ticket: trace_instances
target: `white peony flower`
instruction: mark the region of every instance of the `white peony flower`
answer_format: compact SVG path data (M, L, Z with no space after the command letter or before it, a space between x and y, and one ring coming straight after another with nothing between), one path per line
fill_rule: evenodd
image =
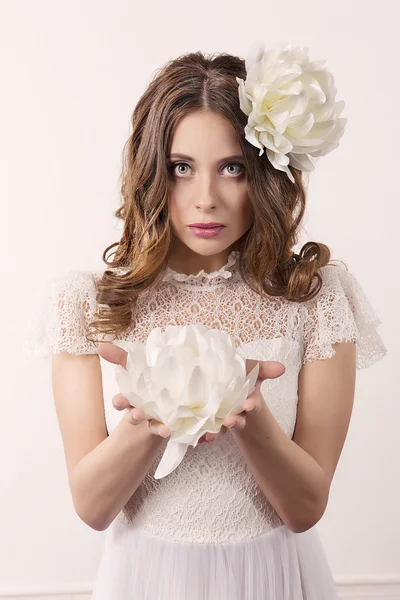
M239 85L240 108L249 118L245 130L245 138L254 146L260 148L260 156L266 148L267 157L276 169L286 172L290 180L294 182L293 176L290 172L288 164L302 171L313 171L315 166L311 157L317 158L330 152L338 146L348 119L339 117L345 106L343 101L335 102L336 90L333 75L323 67L325 60L310 62L308 55L308 48L288 46L265 52L263 41L257 41L250 48L246 60L246 80L236 78Z
M196 446L200 438L207 432L218 433L226 416L241 412L243 402L254 389L259 370L258 363L247 376L245 357L242 350L236 347L233 339L226 331L207 329L201 322L186 326L168 326L163 334L159 327L152 330L145 343L135 342L126 345L128 355L126 368L116 364L116 378L120 391L128 400L131 405L143 410L147 418L153 418L165 424L172 432L166 448L155 474L155 478L159 479L172 472L181 462L189 445Z

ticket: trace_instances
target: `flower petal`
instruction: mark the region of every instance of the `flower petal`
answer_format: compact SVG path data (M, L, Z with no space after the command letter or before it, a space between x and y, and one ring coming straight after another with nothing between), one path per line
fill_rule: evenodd
M253 145L256 147L261 148L263 151L263 147L258 140L255 130L249 127L249 126L245 126L245 136L248 141Z
M311 113L304 113L304 114L292 117L289 122L287 126L285 134L294 138L300 138L307 134L314 125L314 115Z
M249 115L252 109L252 105L251 100L246 92L246 90L244 82L242 79L236 78L237 83L238 81L239 87L239 95L240 107L243 112L248 115Z
M314 170L315 167L308 154L297 154L289 153L290 161L290 165L302 171L310 172Z
M184 457L187 451L188 447L186 444L184 444L170 440L168 443L166 448L154 474L154 479L160 479L168 475L180 464Z
M272 153L273 152L268 149L266 151L268 158L273 166L277 169L286 172L290 180L295 184L295 180L288 167L286 166L281 165L276 159L276 154Z
M204 412L205 415L215 415L217 412L220 405L224 398L225 392L225 387L221 382L217 382L214 387L210 395L208 402L203 411L199 412L200 416L204 416L201 413Z
M282 133L284 132L289 121L290 117L290 113L287 111L271 111L267 114L269 119L275 128L277 132Z

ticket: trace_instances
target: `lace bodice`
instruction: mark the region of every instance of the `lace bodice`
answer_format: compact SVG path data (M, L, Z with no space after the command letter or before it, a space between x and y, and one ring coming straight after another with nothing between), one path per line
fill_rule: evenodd
M230 333L249 358L261 360L278 360L285 364L286 372L279 378L262 382L261 391L271 411L287 436L293 437L297 412L299 371L303 363L312 360L329 358L335 354L333 344L340 341L357 341L357 365L359 369L373 364L386 354L386 349L376 329L380 322L356 278L340 265L322 267L323 285L317 297L305 303L291 303L281 298L258 295L245 284L239 272L236 252L231 252L225 265L213 273L200 272L196 275L185 275L169 269L156 287L143 293L136 307L136 327L115 343L123 347L126 341L145 341L152 328L200 322L209 328L224 329ZM168 440L163 445L150 471L118 517L128 526L141 529L162 537L181 541L214 542L252 538L284 523L261 492L229 430L212 443L189 448L181 464L167 477L157 480L153 476ZM65 351L78 354L97 353L96 345L85 340L84 334L96 308L95 291L101 272L70 271L48 281L42 291L39 311L34 310L25 347L28 351L46 358L55 353ZM115 380L114 366L101 358L106 425L110 434L123 416L112 407L112 398L118 391Z

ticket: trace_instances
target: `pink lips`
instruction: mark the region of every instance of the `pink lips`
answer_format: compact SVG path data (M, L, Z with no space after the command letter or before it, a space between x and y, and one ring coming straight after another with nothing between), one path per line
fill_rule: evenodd
M210 223L206 228L203 223L201 227L193 225L189 226L189 228L193 234L199 237L207 238L214 237L220 234L225 227L226 226L212 226Z
M225 226L221 223L217 222L198 222L190 224L190 227L204 228L217 227L221 227Z

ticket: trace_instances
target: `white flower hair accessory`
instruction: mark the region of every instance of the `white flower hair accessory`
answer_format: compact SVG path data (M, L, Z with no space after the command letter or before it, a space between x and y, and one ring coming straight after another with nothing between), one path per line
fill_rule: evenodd
M333 75L323 66L326 60L310 61L308 55L308 48L287 46L265 51L264 41L257 41L250 47L245 63L247 76L245 81L238 76L240 108L249 117L245 130L245 137L251 144L260 149L260 157L265 149L267 157L276 169L286 172L290 180L294 183L294 178L287 165L290 165L302 171L312 171L316 167L312 159L326 155L338 146L348 119L339 117L345 106L344 101L335 102L336 92Z
M159 479L171 473L182 461L189 446L196 447L199 440L206 432L218 433L226 416L242 412L242 404L254 389L259 371L259 363L246 375L246 355L240 347L236 348L234 339L224 330L207 329L201 322L185 326L167 325L165 332L158 328L153 329L145 342L129 342L126 368L116 364L116 378L120 391L128 400L131 405L142 409L148 419L153 418L165 424L172 432L166 448L154 475L154 479Z

